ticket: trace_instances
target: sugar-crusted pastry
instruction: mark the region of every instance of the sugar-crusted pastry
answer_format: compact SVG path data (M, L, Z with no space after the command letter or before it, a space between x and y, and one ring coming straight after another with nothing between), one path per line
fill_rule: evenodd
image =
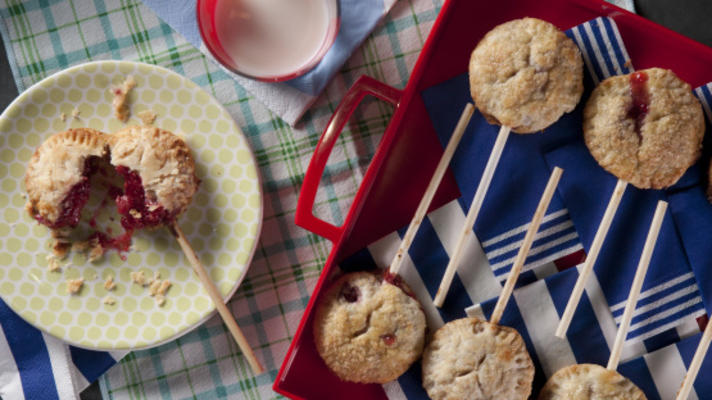
M583 90L583 63L579 49L567 36L551 23L533 18L524 18L510 21L497 26L484 36L471 54L469 65L469 78L471 94L477 107L489 122L507 126L517 133L532 133L542 130L557 121L564 113L572 111L580 100Z
M693 94L689 85L677 77L671 70L652 68L627 75L614 76L603 81L594 90L585 107L583 128L585 142L596 161L607 171L639 188L661 189L673 185L699 157L705 128L701 105Z
M453 399L506 399L510 400L527 399L531 393L534 374L534 367L523 340L516 330L509 327L491 324L476 318L462 318L448 323L436 331L433 338L424 351L422 365L423 385L432 400Z
M645 400L646 396L635 384L617 372L595 364L575 364L561 369L551 376L539 395L538 400Z
M28 195L27 211L34 218L51 228L56 229L76 226L79 220L80 214L89 197L89 177L94 171L95 158L105 157L108 153L108 146L104 133L88 128L79 128L57 133L51 136L36 149L28 164L25 179L25 184Z
M124 194L116 199L118 211L122 216L122 225L128 229L155 226L171 222L173 218L185 211L198 188L199 181L195 174L195 162L187 145L180 137L168 131L149 126L131 126L108 136L111 152L111 163L124 178Z
M419 303L407 293L409 289L403 285L396 286L380 276L367 272L357 272L344 275L330 286L317 307L313 328L317 350L328 367L343 380L364 383L384 383L398 378L419 358L423 350L426 327L425 315Z

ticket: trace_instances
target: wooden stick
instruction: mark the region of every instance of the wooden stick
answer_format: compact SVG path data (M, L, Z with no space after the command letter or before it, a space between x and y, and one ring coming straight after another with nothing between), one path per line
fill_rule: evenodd
M176 221L168 228L176 238L183 251L193 268L196 274L216 306L217 310L243 353L255 374L260 374L264 373L264 368L257 359L229 309L225 304L223 299L217 288L211 279L207 271L200 261Z
M602 219L597 230L581 271L556 330L555 335L560 338L564 338L584 290L589 277L592 272L601 248L624 193L628 183L619 179L612 193Z
M510 132L510 128L503 125L500 129L482 176L475 193L469 210L461 232L458 238L454 252L448 264L440 285L433 301L437 307L442 307L446 296L461 258L465 243L468 236L472 234L472 230L482 205Z
M519 276L537 232L555 191L563 172L561 168L555 167L551 174L549 179L528 229L503 289L499 297L489 322L493 324L498 324L502 316Z
M654 249L667 207L668 203L662 200L658 202L644 246L629 294L620 325L618 329L613 348L608 362L607 369L612 370L616 370L620 360L621 352L637 303Z
M707 325L702 336L682 384L677 395L676 400L687 400L691 391L692 387L712 340L712 320L708 320Z
M400 269L405 255L413 241L415 236L432 201L447 168L470 120L474 111L474 106L469 102L464 109L432 177L405 234L401 243L389 268L391 274L398 275Z

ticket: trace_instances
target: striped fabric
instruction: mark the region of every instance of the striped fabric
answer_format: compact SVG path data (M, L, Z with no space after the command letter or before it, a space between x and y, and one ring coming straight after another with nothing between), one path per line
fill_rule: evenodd
M535 391L559 368L575 363L606 363L612 347L655 201L667 195L660 191L642 191L629 187L610 233L565 340L556 339L553 334L578 275L578 268L566 268L582 261L582 249L588 247L603 210L572 203L571 187L583 179L591 192L601 192L590 201L605 206L615 180L595 163L580 139L580 107L571 115L565 116L541 135L511 135L474 229L481 242L471 238L443 308L434 308L432 301L462 224L497 130L476 113L451 163L462 196L429 214L423 222L405 261L402 274L422 303L431 329L436 329L446 322L467 315L488 318L512 264L553 165L562 165L566 171L537 235L518 285L502 319L502 324L514 327L522 334L537 368ZM650 398L667 398L668 389L655 380L664 375L655 368L661 362L647 364L647 359L659 360L668 349L700 331L697 319L705 314L701 292L676 230L672 214L667 214L653 260L623 351L621 370L642 386ZM631 72L632 67L614 22L604 17L567 30L585 55L587 91L610 74ZM423 91L422 96L442 143L446 143L459 109L451 106L469 101L467 78L463 75ZM340 264L345 271L366 264L381 268L388 266L404 234L405 228L386 236ZM396 382L383 386L391 399L415 399L428 398L421 387L419 366L415 366ZM677 369L665 379L668 384L684 374L684 365L674 364ZM697 393L712 393L712 384L698 379ZM639 220L639 230L625 228L622 224L630 225L630 218ZM622 248L629 244L618 236L635 236L629 249ZM707 87L694 93L710 93ZM633 207L643 210L638 214L631 211Z

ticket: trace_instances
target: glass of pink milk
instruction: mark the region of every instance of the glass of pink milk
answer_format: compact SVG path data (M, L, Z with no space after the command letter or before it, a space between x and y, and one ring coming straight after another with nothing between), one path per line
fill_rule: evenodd
M197 0L197 14L199 30L204 43L213 56L226 68L238 74L261 81L274 82L289 80L304 74L318 64L333 43L338 31L339 23L338 0Z

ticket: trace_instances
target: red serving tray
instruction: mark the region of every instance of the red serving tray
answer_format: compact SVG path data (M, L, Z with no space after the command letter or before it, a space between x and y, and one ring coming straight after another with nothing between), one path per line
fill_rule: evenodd
M442 149L420 96L423 90L466 72L471 50L485 33L502 22L527 16L540 18L552 22L563 30L600 16L609 16L615 20L634 66L639 69L656 66L671 69L694 88L712 80L712 49L629 12L599 0L500 0L494 1L446 0L421 53L406 88L400 91L367 77L360 78L345 96L328 125L318 144L304 179L295 220L298 225L332 241L334 245L274 384L274 391L294 399L386 399L381 385L368 385L343 382L328 370L316 351L312 334L313 308L329 280L339 269L334 267L347 256L385 235L407 224L412 216L442 153ZM395 111L356 195L343 225L338 227L312 216L313 205L319 182L334 142L361 99L370 94L395 104ZM431 208L435 208L459 196L453 176L447 173Z

